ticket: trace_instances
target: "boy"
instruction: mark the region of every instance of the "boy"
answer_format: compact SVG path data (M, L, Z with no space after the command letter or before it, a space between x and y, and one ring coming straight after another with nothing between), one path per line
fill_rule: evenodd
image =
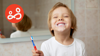
M72 12L65 4L58 2L58 3L54 5L54 6L50 11L48 17L48 23L49 29L51 33L53 36L54 37L52 37L48 40L44 41L41 46L41 51L39 50L32 50L33 54L33 56L86 56L85 51L85 47L84 43L80 40L75 38L73 38L73 34L77 27L76 26L76 18Z

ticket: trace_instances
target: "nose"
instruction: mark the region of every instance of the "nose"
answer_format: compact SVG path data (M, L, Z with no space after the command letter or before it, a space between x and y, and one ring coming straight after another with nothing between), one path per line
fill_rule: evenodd
M59 21L63 21L63 19L61 18L59 19L57 20Z

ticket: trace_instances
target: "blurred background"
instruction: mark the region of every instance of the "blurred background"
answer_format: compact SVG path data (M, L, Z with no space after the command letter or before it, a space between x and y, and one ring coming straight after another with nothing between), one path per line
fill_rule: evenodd
M8 6L12 4L16 4L20 5L23 9L25 14L29 17L30 17L30 18L32 21L32 28L30 30L31 32L38 31L44 31L45 30L46 32L46 28L48 32L47 20L48 16L48 13L55 3L60 2L59 0L50 0L52 1L46 0L0 0L0 28L2 32L2 34L6 36L8 38L9 38L11 33L15 31L15 30L14 26L13 28L10 22L6 19L5 15L5 11ZM71 0L62 0L60 1L66 4L71 8Z
M100 56L100 28L99 30L100 26L100 0L74 0L74 11L75 11L74 13L77 19L77 26L78 28L74 35L74 38L76 38L80 39L85 43L86 47L87 56ZM56 2L60 1L64 3L65 3L69 2L67 0L61 1L63 0L0 0L0 28L4 29L3 30L3 32L6 36L10 36L8 35L12 32L12 28L9 22L4 18L6 16L4 15L3 15L6 8L9 4L10 6L10 2L16 3L20 3L18 4L21 5L24 10L25 13L34 21L33 24L35 28L41 28L39 27L46 29L47 29L47 24L45 27L45 25L47 21L47 19L42 18L45 20L43 21L40 19L43 17L47 18L47 16L44 16L44 14L47 15L47 11L51 9L51 8L55 3ZM32 52L31 51L33 48L31 41L27 42L23 42L15 43L4 44L0 44L0 56L32 56ZM38 49L40 49L41 43L46 40L38 40L36 41L35 42L35 43ZM39 6L41 6L42 3L43 5L42 7L44 11L41 10ZM49 6L46 6L46 4L49 4ZM38 17L37 15L42 15ZM3 27L1 27L2 25L3 23ZM36 11L35 12L35 13L32 12ZM7 33L8 31L9 33L9 34ZM36 5L31 5L34 4ZM41 24L43 25L38 25ZM3 14L1 14L2 12ZM30 1L32 2L29 2ZM53 3L50 3L51 2ZM23 4L25 5L22 5ZM2 8L4 9L1 9Z

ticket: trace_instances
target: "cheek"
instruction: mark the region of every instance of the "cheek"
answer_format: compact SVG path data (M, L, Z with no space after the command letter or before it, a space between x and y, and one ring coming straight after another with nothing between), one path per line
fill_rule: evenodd
M69 20L69 25L71 28L71 20Z
M69 24L71 24L71 20L69 20Z
M67 22L70 27L71 27L71 20L70 19L66 19Z
M55 24L55 20L51 20L51 27L54 28Z

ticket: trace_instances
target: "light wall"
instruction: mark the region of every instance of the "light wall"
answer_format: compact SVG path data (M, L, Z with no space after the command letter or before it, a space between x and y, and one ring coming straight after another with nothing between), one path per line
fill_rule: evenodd
M35 25L37 29L48 29L47 22L48 17L48 13L52 7L53 7L55 3L60 2L65 3L70 9L71 7L71 0L35 0L35 14L36 24Z
M3 14L2 10L3 12L2 5L2 0L0 0L0 28L3 35L3 17L2 12Z
M75 0L75 5L74 3L75 9L75 15L77 19L77 24L78 28L74 36L75 38L79 38L80 39L85 43L86 47L87 56L100 56L100 28L99 30L100 26L100 0ZM14 43L4 44L0 44L0 56L32 56L31 49L32 51L33 47L31 41L29 42L22 42ZM40 48L40 46L43 41L44 41L46 40L42 40L38 41L35 41L35 43L38 48L39 50Z
M33 26L35 27L35 18L34 13L35 9L34 5L35 7L34 0L20 0L22 1L18 0L8 0L10 1L6 0L2 0L2 4L3 16L3 23L4 27L3 25L4 34L6 37L10 37L10 35L13 31L14 28L12 26L10 22L6 19L5 15L5 11L8 6L12 4L16 4L20 5L23 9L25 14L31 18ZM0 22L1 22L1 21L0 20Z
M79 38L79 39L83 40L86 46L87 56L100 56L100 28L99 30L100 26L100 0L75 0L75 15L77 18L77 24L78 28L76 33L75 34L75 38Z
M2 6L1 10L3 10L2 18L3 22L2 20L3 26L2 25L4 34L3 35L7 36L5 37L10 37L10 35L13 31L14 30L15 30L14 26L13 28L10 22L6 19L5 15L5 11L8 6L12 4L16 4L20 5L23 9L25 14L29 16L31 18L32 22L32 29L34 27L36 29L48 29L47 23L47 19L48 17L47 16L49 11L53 6L54 4L58 2L62 2L69 6L70 9L71 7L70 3L71 5L71 1L69 0L65 1L67 0L49 0L51 1L47 0L20 0L22 1L18 0L8 0L10 1L6 0L1 0L2 2L1 1L2 5L0 6Z

